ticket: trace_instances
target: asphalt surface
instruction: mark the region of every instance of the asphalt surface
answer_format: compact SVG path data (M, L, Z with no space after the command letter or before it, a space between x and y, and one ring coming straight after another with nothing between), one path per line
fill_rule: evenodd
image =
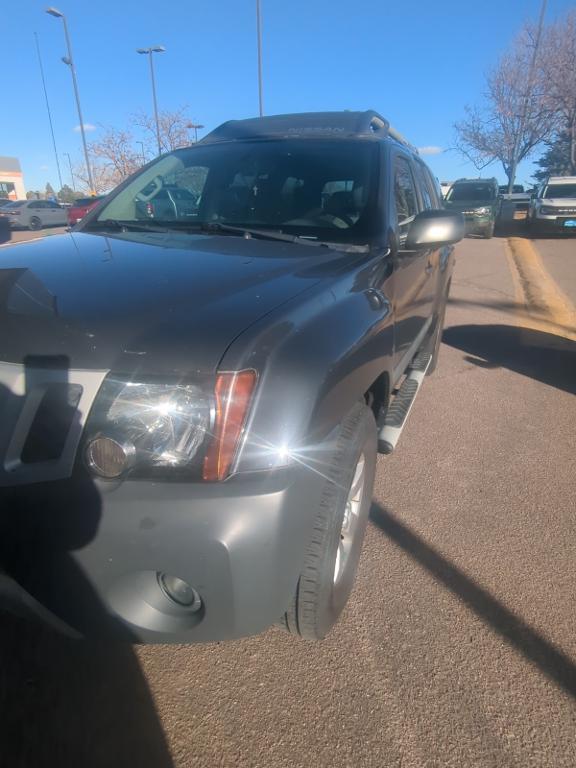
M459 246L439 370L425 382L395 455L379 458L374 503L356 587L342 621L322 644L299 641L274 628L259 637L219 645L106 648L70 643L5 617L0 642L4 661L0 673L1 749L9 767L42 765L283 768L305 766L400 768L573 768L576 764L576 644L575 621L576 369L574 344L553 317L544 325L558 333L538 329L542 319L529 323L531 294L516 273L506 239L468 240ZM558 256L555 275L568 286L576 271L574 262ZM557 258L543 247L543 263Z
M66 227L48 227L37 231L33 231L26 229L21 229L13 230L11 234L11 242L14 243L35 239L42 237L60 234L66 231Z
M551 239L534 239L533 243L543 260L546 269L556 282L559 287L570 299L576 305L576 234L569 237L559 237Z

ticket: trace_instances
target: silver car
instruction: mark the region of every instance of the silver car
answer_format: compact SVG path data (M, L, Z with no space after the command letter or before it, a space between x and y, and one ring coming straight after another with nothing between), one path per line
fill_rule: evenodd
M38 230L50 226L61 226L67 224L67 209L56 202L48 200L28 200L24 201L16 201L10 202L0 208L0 216L9 218L11 227L26 228L33 230Z
M559 232L576 234L576 176L567 176L563 177L551 177L541 186L533 197L530 206L527 223L529 230L534 233L551 232Z

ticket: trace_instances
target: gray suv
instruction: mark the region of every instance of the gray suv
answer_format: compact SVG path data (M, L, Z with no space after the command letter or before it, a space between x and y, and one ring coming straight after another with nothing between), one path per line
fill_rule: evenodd
M206 642L257 633L276 622L298 637L322 639L339 618L352 589L370 509L378 453L393 452L424 379L437 365L454 259L453 245L464 235L462 215L444 210L437 182L415 149L374 111L286 115L225 123L197 144L159 157L123 183L69 233L0 249L0 603L25 609L66 631L110 635L145 642ZM195 206L154 207L154 218L142 218L142 205L153 201L161 189L188 191Z

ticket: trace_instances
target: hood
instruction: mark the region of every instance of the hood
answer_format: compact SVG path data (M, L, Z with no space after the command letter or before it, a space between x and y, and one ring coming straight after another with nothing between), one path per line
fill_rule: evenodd
M55 356L71 368L110 370L120 374L176 375L207 374L215 370L227 347L246 327L317 282L324 268L330 273L330 262L342 263L342 253L304 245L234 237L172 233L127 233L111 235L71 233L0 248L0 361L23 363L30 357L40 357L49 365L49 358Z
M444 200L445 208L462 212L469 210L474 210L478 208L485 207L494 207L495 201L480 202L476 200L472 201L461 201L453 202Z
M543 206L548 206L553 207L575 209L576 207L576 198L541 198L537 201Z

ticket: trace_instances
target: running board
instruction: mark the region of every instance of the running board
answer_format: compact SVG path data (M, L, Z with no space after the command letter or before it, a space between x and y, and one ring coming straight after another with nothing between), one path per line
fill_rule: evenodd
M405 426L411 409L432 359L431 354L421 353L414 358L406 372L407 375L388 408L378 436L378 451L383 454L389 454L393 452Z

